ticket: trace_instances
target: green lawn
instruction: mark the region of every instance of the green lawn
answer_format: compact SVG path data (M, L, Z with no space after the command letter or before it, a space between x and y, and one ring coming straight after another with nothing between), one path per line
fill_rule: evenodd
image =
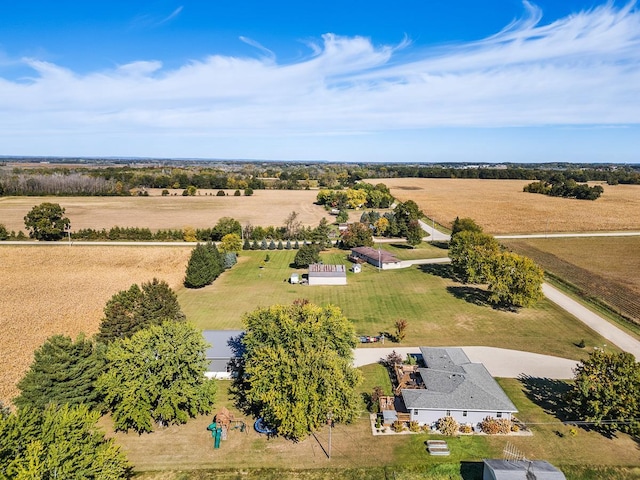
M542 300L535 308L522 310L516 313L493 309L483 302L484 292L473 287L456 283L448 277L448 265L416 266L401 270L380 271L369 265L364 265L362 273L347 272L348 286L325 286L291 285L287 281L293 271L302 274L307 271L290 268L295 251L248 251L241 254L238 264L225 273L210 286L196 290L180 289L177 296L188 319L203 329L242 329L242 315L258 307L279 303L289 303L300 297L321 305L336 304L354 324L358 334L374 335L384 331L392 333L395 320L406 319L409 325L403 345L483 345L517 349L578 359L585 356L591 349L578 349L575 344L584 339L588 347L610 343L547 300ZM331 250L322 254L324 263L346 263L346 251ZM272 259L260 269L267 252Z

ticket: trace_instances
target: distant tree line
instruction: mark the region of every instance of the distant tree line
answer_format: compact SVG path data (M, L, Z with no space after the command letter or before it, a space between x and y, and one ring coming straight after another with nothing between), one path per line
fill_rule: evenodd
M584 200L595 200L601 196L604 190L601 185L590 186L585 183L580 184L572 179L567 179L561 174L557 174L547 181L539 181L528 184L523 189L524 192L541 194L558 197L573 198Z

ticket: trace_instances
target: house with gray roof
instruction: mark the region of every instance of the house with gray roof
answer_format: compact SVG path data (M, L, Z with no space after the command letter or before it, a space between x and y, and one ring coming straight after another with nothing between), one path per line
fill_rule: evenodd
M207 349L205 353L208 365L205 375L210 378L229 379L232 374L232 364L242 355L242 346L240 340L245 331L237 330L203 330L203 336L206 342L210 345Z
M527 460L513 460L485 459L483 462L483 480L528 480L532 479L539 480L566 480L565 475L557 468L548 462L540 460L533 461Z
M462 424L477 424L487 417L511 419L512 414L517 412L516 408L484 366L479 363L472 363L461 348L419 347L426 368L418 368L417 372L421 379L420 388L406 389L401 390L403 401L410 415L410 420L429 425L446 416L450 416Z

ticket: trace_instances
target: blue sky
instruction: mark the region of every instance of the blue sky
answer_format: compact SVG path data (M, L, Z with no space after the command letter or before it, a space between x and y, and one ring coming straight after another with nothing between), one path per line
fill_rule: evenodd
M640 9L635 2L478 0L326 1L322 2L217 0L201 1L59 1L7 0L0 7L0 155L111 156L405 162L611 162L640 163Z

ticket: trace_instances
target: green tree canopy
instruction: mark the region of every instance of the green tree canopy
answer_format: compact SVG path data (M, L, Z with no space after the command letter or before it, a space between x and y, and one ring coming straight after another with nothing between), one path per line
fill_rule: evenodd
M224 270L224 261L213 242L209 242L205 245L199 244L194 248L189 259L186 270L184 284L188 288L201 288L212 283Z
M258 309L246 315L244 321L246 332L242 340L244 350L239 377L236 383L240 399L253 414L264 417L266 423L277 429L278 434L288 438L299 439L318 429L327 419L329 412L337 422L350 422L358 415L360 402L355 389L362 379L359 371L352 366L352 350L355 346L355 332L352 325L336 306L319 307L301 300L290 305L277 305Z
M466 283L484 283L487 281L490 264L491 259L501 251L500 246L493 236L471 230L465 230L459 232L453 236L449 246L449 256L451 259L452 268L460 280Z
M365 224L359 222L355 222L348 225L347 230L342 233L341 242L342 247L346 249L362 246L373 246L373 237L371 229Z
M16 413L0 417L0 477L8 479L31 479L50 480L59 479L82 480L130 479L132 472L131 467L112 439L106 439L96 425L100 415L97 411L90 411L86 405L50 405L45 408L29 407L19 409Z
M422 241L425 232L424 231L417 220L411 220L408 225L407 230L406 237L408 245L414 246L419 245Z
M70 227L70 220L64 216L65 210L59 204L53 203L45 202L39 205L34 206L24 218L25 225L29 232L29 236L38 240L50 241L63 239L66 229Z
M107 303L104 310L105 315L101 322L100 330L97 336L98 340L105 343L118 339L129 337L138 331L151 325L158 325L168 320L183 321L185 317L180 308L176 295L166 282L154 278L151 282L143 283L141 289L136 283L127 290L121 291L114 295Z
M456 217L453 223L451 236L454 237L459 233L465 231L475 232L478 233L482 233L483 229L471 218L462 218Z
M184 423L192 416L211 413L217 384L204 376L208 363L205 356L207 346L201 332L188 323L168 321L160 325L153 325L127 338L113 342L107 348L106 357L108 362L106 370L98 379L97 386L104 396L105 402L111 412L116 429L125 431L132 429L139 433L152 431L155 423L163 426Z
M297 252L294 258L294 264L296 268L305 268L314 263L318 263L320 260L320 250L318 246L311 244L306 245L302 245Z
M212 239L216 241L220 241L225 235L231 234L242 235L242 229L241 225L238 221L231 217L221 217L215 226L212 231Z
M231 234L224 235L221 240L220 249L220 253L239 253L243 247L241 238L238 234L230 233Z
M29 370L17 385L21 392L14 402L17 407L31 406L42 409L49 403L74 405L83 403L90 407L94 407L99 403L100 397L99 393L95 388L94 383L103 369L105 365L103 347L95 347L91 341L85 339L81 336L74 341L69 337L62 335L51 336L34 354L34 360Z
M490 260L487 277L490 292L489 301L494 304L510 308L517 307L531 307L543 297L541 286L543 281L544 272L532 259L509 252L494 255Z
M640 435L640 365L630 353L619 353L607 352L602 349L596 349L587 359L582 361L575 370L575 382L573 388L568 393L566 398L569 408L577 420L595 422L595 428L600 431L609 434L617 430L634 435Z

